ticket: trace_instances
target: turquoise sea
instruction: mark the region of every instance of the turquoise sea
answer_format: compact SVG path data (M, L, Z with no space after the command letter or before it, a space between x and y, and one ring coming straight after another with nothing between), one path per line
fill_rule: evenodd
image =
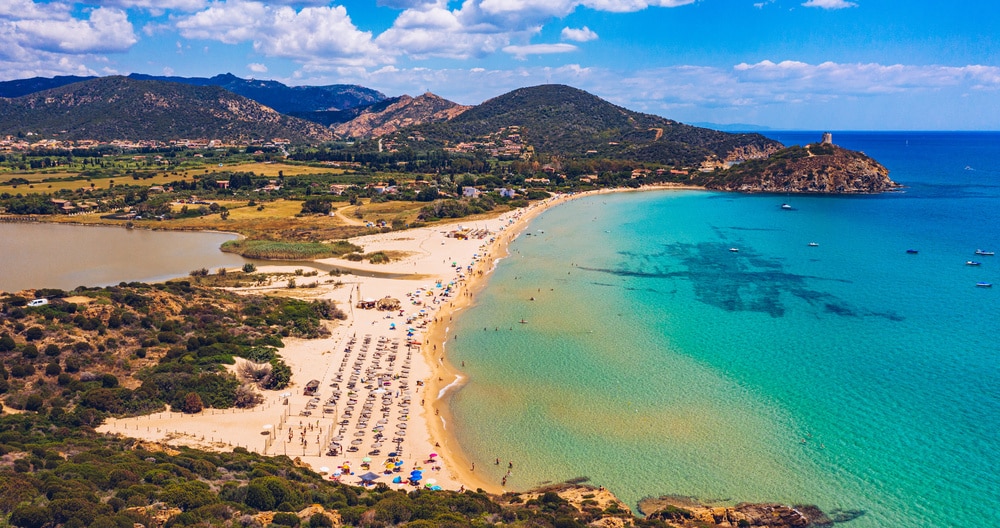
M1000 250L1000 133L840 133L834 133L834 143L868 153L886 165L905 192L874 196L840 197L728 194L698 191L621 193L583 198L545 211L511 246L512 256L501 261L475 305L455 321L447 354L471 380L452 397L453 429L478 471L499 482L511 460L515 465L507 486L520 489L582 476L607 487L633 506L643 497L677 493L712 501L773 501L816 504L860 527L983 526L1000 505L1000 257L974 255L975 249ZM787 145L817 141L819 132L768 134ZM981 280L997 284L992 289L975 286Z

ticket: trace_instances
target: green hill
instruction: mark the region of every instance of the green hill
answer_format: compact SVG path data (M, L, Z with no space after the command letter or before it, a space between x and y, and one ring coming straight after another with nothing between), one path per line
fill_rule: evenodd
M132 140L168 140L180 138L207 138L227 140L267 140L283 138L296 142L316 142L332 139L330 131L320 125L280 114L273 109L215 86L197 86L159 81L139 80L119 76L93 79L12 99L0 99L0 135L33 132L44 137L57 136L61 139Z
M581 90L563 85L544 85L519 89L489 100L444 123L414 127L401 131L400 138L417 133L430 142L442 145L473 141L512 125L518 127L524 142L532 146L537 153L572 158L591 156L595 157L666 163L673 165L693 165L712 157L727 160L761 157L780 148L781 144L757 134L732 134L691 126L657 116L630 111Z

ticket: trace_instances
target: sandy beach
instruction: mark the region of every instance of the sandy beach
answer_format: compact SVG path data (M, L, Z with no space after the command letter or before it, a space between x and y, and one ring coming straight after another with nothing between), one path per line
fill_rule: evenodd
M402 488L413 470L423 471L420 484L501 492L500 482L483 482L463 455L451 431L447 400L462 383L461 368L449 363L445 352L450 322L456 312L470 305L498 259L507 255L507 245L543 210L583 194L559 195L494 218L364 236L351 240L369 252L389 249L406 257L379 265L325 258L321 263L352 271L336 277L319 276L317 288L289 290L282 285L270 287L271 292L304 298L334 300L348 315L346 320L329 323L330 337L312 340L287 339L279 354L292 370L292 385L281 391L264 391L265 402L252 409L209 409L194 415L166 412L135 418L109 420L98 430L165 444L227 451L239 446L264 455L287 455L311 466L316 471L350 484L361 484L360 475L370 472L379 475L375 481ZM362 309L358 301L374 302L388 297L400 301L394 310ZM260 272L295 272L290 266L260 266ZM316 391L307 395L306 385L312 380ZM269 288L251 288L249 293Z

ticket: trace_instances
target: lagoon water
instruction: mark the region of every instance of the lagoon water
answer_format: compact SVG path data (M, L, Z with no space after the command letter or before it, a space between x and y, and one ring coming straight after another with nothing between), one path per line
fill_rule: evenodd
M836 197L727 194L695 191L626 193L585 198L545 211L511 247L511 257L501 261L477 303L456 321L447 353L454 365L464 361L470 382L452 397L453 429L478 470L499 482L510 459L515 465L509 484L517 489L586 475L634 506L641 497L679 493L707 500L811 503L852 520L846 527L972 526L989 524L1000 502L1000 341L1000 257L974 256L975 249L1000 250L1000 134L834 133L835 143L866 152L885 164L906 192L876 196ZM819 133L770 135L788 145L818 140ZM980 280L997 284L992 288L975 287Z
M101 286L134 281L153 282L184 276L194 269L243 266L243 257L218 250L222 243L236 238L233 234L153 231L138 229L129 230L119 227L101 227L27 223L0 223L0 291L17 291L30 288L49 288L72 289L78 286Z

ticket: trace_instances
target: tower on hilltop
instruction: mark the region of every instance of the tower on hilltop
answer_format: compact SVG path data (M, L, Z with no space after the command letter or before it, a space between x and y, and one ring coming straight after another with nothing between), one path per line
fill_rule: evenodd
M824 132L822 136L822 144L827 144L832 145L833 143L832 138L832 134L828 132Z

